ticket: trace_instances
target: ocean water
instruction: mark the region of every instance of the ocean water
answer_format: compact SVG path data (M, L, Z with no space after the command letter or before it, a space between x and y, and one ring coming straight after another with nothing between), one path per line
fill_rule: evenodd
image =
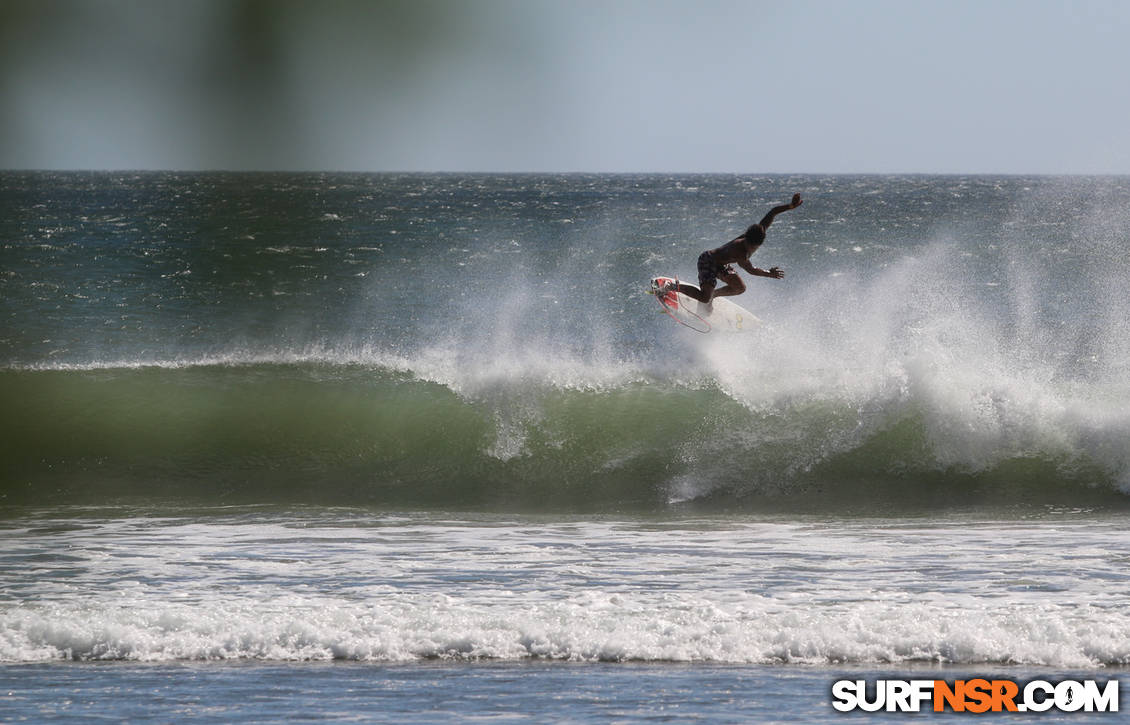
M254 174L0 172L0 720L249 720L838 721L830 685L846 678L1128 679L1130 644L1130 179L1068 177ZM730 239L796 191L805 204L778 217L753 264L785 267L785 280L753 278L738 301L765 322L750 333L706 336L676 325L644 291L658 273L694 280L697 254Z

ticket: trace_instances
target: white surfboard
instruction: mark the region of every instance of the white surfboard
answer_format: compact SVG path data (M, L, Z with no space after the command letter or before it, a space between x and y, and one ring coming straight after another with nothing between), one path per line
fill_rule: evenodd
M701 333L718 332L739 332L751 330L761 324L761 320L744 308L724 297L716 297L708 304L704 304L682 293L672 289L660 294L661 287L669 283L677 283L673 277L656 277L651 280L650 294L654 294L665 312L678 322ZM683 287L692 287L697 290L699 286L682 282Z

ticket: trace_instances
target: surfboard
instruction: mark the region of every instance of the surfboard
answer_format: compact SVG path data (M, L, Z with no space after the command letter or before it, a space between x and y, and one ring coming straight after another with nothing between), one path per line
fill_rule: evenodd
M660 293L660 288L669 283L677 283L676 279L669 277L657 277L652 279L649 294L655 295L661 306L663 311L677 322L701 333L720 332L741 332L750 330L762 324L761 320L747 310L725 297L714 298L710 304L704 304L684 294L673 289ZM697 290L699 286L682 282L683 287L691 287Z

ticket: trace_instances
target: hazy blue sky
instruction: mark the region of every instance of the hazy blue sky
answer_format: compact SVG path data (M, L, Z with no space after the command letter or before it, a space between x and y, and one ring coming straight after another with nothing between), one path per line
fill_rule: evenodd
M556 0L410 0L402 3L347 0L0 0L0 168L103 168L529 171L1130 173L1130 2L1122 0Z

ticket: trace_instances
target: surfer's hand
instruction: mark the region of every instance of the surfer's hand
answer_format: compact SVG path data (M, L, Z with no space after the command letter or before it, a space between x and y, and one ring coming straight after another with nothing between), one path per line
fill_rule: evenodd
M784 271L779 267L772 267L768 272L768 276L775 279L782 279L784 276Z
M803 203L801 197L799 193L795 193L792 198L791 203L789 207L794 209L798 207Z

